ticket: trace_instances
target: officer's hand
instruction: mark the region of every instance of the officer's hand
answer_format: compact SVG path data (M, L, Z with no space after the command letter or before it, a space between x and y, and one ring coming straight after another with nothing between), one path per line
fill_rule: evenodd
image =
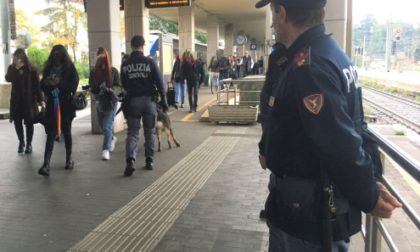
M160 104L161 107L163 112L165 113L169 110L168 105L165 98L162 98L162 99L159 104Z
M390 194L382 184L378 182L380 193L378 201L374 209L370 214L371 216L383 218L391 218L393 210L396 208L401 208L402 204L398 202L398 200Z
M266 164L265 157L261 155L259 155L260 164L263 170L266 170L267 168Z

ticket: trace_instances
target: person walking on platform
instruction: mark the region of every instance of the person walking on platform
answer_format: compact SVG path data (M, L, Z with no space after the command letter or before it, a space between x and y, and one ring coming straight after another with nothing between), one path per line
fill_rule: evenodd
M198 95L199 91L199 86L204 80L205 75L203 67L200 62L195 60L193 54L187 51L186 54L186 59L183 63L182 68L182 79L186 79L187 81L188 94L190 109L189 113L197 112ZM194 101L193 98L193 93L194 95Z
M172 81L175 85L175 108L178 109L179 100L180 94L181 96L181 108L185 108L184 107L186 92L186 86L185 82L182 78L182 63L178 54L174 54L175 62L171 76Z
M126 159L127 163L124 175L131 176L135 170L135 164L137 153L137 143L139 139L139 132L141 128L140 120L142 119L143 123L145 140L145 152L146 164L145 168L148 170L153 170L153 165L155 149L155 131L157 120L157 110L155 94L157 88L161 98L160 105L164 113L168 111L168 106L166 100L166 92L161 73L155 61L144 56L144 49L145 41L143 37L136 35L131 39L131 46L132 52L130 58L123 62L121 66L121 81L123 88L128 92L122 106L124 115L127 121Z
M230 63L231 67L232 79L238 79L238 65L235 57L234 56L230 56Z
M327 33L323 22L326 0L262 0L255 5L258 9L271 3L272 17L276 40L286 46L287 50L283 59L278 59L275 64L283 70L279 79L275 79L268 103L262 138L260 144L260 159L263 170L267 168L273 173L270 177L270 192L265 205L268 226L270 230L269 252L284 251L343 252L348 251L350 237L361 230L361 211L382 218L390 218L393 210L401 205L386 189L380 182L382 173L377 144L368 133L363 114L360 85L356 72L351 62L342 50Z
M41 89L47 97L45 130L47 135L43 166L39 169L38 174L45 176L49 176L50 161L54 146L55 137L60 135L61 129L64 135L66 152L66 159L65 170L73 169L74 163L72 156L72 137L71 132L72 122L76 115L76 111L72 104L72 97L76 92L79 82L79 77L75 67L70 58L64 46L56 44L53 48L43 71L43 77L40 83Z
M96 53L96 62L95 66L90 73L89 82L91 93L95 96L96 104L96 108L98 123L104 135L102 150L102 160L110 160L110 154L115 148L117 137L113 135L113 130L114 120L118 107L118 96L122 91L119 71L111 65L109 55L106 49L100 47Z
M23 49L17 49L13 55L13 63L9 67L5 79L7 81L12 83L12 88L10 104L10 123L14 123L19 142L18 153L20 154L24 153L28 154L32 154L32 142L37 115L39 114L38 103L42 104L45 107L43 95L40 89L39 81L39 75L37 70L33 63L31 62ZM23 130L22 119L26 127L26 148L25 150L24 128Z
M217 71L216 62L217 61L215 56L213 56L210 61L209 64L208 70L209 72L209 86L213 84L212 83L214 80L216 76Z
M246 77L251 74L252 70L254 66L254 62L252 58L253 57L250 57L248 50L247 52L246 50L245 55L241 60L240 64L243 78Z
M225 52L221 51L219 53L219 58L216 63L214 67L219 69L220 79L221 80L227 79L230 78L230 74L231 68L230 61L226 56L225 58L224 53Z
M219 58L216 63L215 66L215 68L219 69L219 80L221 81L230 78L230 74L231 70L230 60L224 56L224 52L220 50L219 54ZM224 84L223 84L220 85L222 91L225 87Z

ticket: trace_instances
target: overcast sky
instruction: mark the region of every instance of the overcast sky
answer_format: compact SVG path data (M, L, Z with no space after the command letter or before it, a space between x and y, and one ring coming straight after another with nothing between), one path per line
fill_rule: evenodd
M374 14L379 23L385 23L386 20L392 17L394 21L402 21L412 23L420 23L420 0L353 0L354 8L353 13L354 19L354 23L358 23L368 14ZM30 13L48 7L44 0L15 0L15 8L24 10L26 13ZM342 0L328 0L331 1L344 1ZM210 2L215 0L206 0Z
M392 16L393 21L402 21L410 23L420 23L420 0L353 0L353 11L354 23L358 23L368 14L373 14L377 19L379 23L385 23L388 18L389 20ZM332 1L342 1L340 0L329 0Z

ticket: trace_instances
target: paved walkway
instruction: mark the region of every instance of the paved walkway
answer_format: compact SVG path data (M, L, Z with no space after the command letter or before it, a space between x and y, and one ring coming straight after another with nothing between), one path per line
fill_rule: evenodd
M147 171L141 168L143 161L142 138L139 143L139 158L136 171L131 178L122 177L125 164L124 157L125 133L119 133L116 151L112 153L110 161L100 161L102 136L90 134L90 117L84 117L75 121L73 129L76 167L73 171L64 171L64 143L57 143L54 151L50 178L43 178L37 175L37 170L42 164L43 149L46 136L39 125L35 130L33 155L20 156L16 153L17 142L13 126L6 121L0 121L0 229L0 252L111 251L181 251L185 252L204 251L220 252L225 251L268 251L268 228L258 216L267 195L268 173L259 168L257 144L261 133L260 126L223 126L210 123L196 123L204 109L194 115L186 122L180 122L187 114L187 108L172 113L171 118L175 134L181 144L180 148L168 149L165 142L163 151L156 154L155 170ZM401 211L397 211L394 218L385 222L401 251L420 251L420 234ZM405 181L402 174L389 163L386 174L415 209L420 209L420 198ZM363 252L363 242L359 234L352 238L351 252ZM201 89L199 107L213 98L208 89Z

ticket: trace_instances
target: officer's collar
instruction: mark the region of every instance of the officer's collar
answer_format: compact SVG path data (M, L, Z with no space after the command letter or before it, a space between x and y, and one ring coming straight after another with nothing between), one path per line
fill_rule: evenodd
M288 60L286 56L287 50L286 46L283 44L279 42L278 42L273 46L274 50L271 54L272 55L270 58L270 64L272 64L275 62L279 61L280 65L284 63ZM280 61L278 60L283 59Z
M295 55L297 53L304 47L311 44L314 41L319 38L323 36L326 36L326 29L325 24L319 24L309 29L296 39L294 43L287 49L287 58L292 59Z
M130 54L133 55L139 55L144 56L144 53L140 51L134 51Z

